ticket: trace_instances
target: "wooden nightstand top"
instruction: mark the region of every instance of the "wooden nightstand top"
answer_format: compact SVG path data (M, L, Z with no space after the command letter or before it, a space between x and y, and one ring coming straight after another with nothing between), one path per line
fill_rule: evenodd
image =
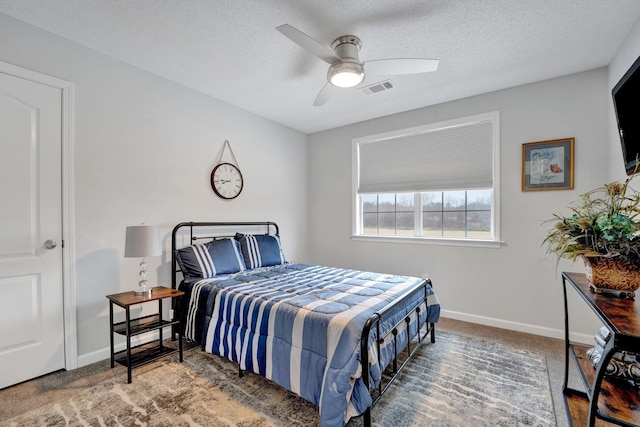
M184 295L184 292L179 290L174 289L163 286L157 286L152 288L152 291L150 296L146 294L142 295L137 295L132 291L108 295L106 297L115 304L121 307L125 308L132 305L168 298L178 297Z

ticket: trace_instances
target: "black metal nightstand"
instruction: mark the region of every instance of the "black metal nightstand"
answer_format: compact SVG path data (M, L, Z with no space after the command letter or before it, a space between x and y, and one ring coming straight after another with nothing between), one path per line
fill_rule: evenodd
M106 296L110 302L109 310L110 316L110 344L111 368L115 367L115 362L126 366L128 370L128 383L132 383L132 369L171 354L178 352L180 363L183 359L182 327L178 327L179 335L178 348L168 347L163 344L163 328L181 324L179 319L163 320L162 315L162 303L164 299L181 297L185 292L161 286L153 288L150 295L135 295L133 291L115 294ZM130 312L130 306L145 303L158 300L158 313L132 319ZM152 341L132 347L130 337L157 330L159 334L159 341ZM114 333L126 336L126 350L115 353L114 346ZM125 322L114 323L113 308L114 304L124 309L126 313L126 318Z

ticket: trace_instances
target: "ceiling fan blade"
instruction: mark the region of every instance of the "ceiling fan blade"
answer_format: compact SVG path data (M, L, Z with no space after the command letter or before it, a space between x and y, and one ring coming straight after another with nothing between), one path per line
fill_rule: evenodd
M320 59L330 64L340 60L340 58L330 49L301 31L288 24L284 24L276 28L282 34L301 47Z
M333 95L337 89L336 87L329 83L326 83L324 87L321 90L316 97L314 101L313 106L321 106L325 104Z
M437 70L440 61L436 59L400 58L398 59L386 59L367 61L363 63L366 75L370 76L375 75L391 75L410 74L432 72Z

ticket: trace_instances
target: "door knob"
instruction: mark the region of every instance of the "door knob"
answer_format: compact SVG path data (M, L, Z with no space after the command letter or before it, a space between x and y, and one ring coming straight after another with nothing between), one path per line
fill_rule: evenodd
M52 249L56 248L57 244L58 243L54 240L50 239L44 242L44 247L47 249Z

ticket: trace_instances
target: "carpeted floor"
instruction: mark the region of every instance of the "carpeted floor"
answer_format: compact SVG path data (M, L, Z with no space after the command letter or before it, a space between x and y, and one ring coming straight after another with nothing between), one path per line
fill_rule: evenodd
M134 370L133 385L126 384L126 370L120 366L110 370L108 360L75 371L55 373L37 380L45 401L40 404L32 403L31 409L17 416L11 407L19 404L13 397L20 399L19 388L29 386L23 384L0 391L0 426L131 425L165 426L184 425L219 426L318 426L318 408L252 373L238 379L236 365L193 348L186 351L184 364L177 363L174 356ZM374 426L556 426L546 360L543 354L485 339L438 330L436 343L423 346L419 356L373 410ZM349 427L362 426L362 418L351 420Z

